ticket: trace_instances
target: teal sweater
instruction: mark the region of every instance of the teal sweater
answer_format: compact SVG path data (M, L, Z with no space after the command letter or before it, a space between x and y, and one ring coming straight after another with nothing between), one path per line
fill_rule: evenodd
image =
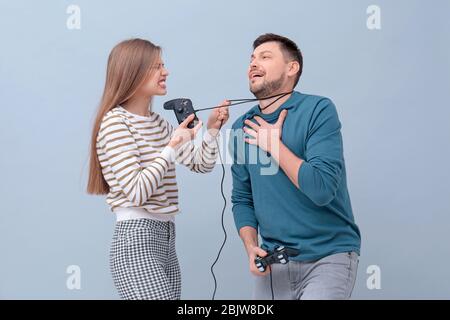
M235 121L229 147L233 159L232 172L233 180L232 199L234 220L238 230L247 225L259 230L263 247L272 251L277 244L299 249L301 254L292 260L307 261L316 260L331 254L350 251L356 251L359 255L360 243L360 232L354 221L347 185L340 123L334 103L328 98L294 92L288 100L272 114L262 114L257 105ZM242 130L245 120L257 115L270 123L276 122L282 109L287 109L288 113L282 129L282 141L296 156L304 160L298 174L299 189L294 185L270 155L256 146L245 143L243 138L247 136Z

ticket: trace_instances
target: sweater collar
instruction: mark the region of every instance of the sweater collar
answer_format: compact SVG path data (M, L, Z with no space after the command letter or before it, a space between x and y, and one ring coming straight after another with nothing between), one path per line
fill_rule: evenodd
M284 110L288 110L294 107L296 102L300 96L300 92L296 91L294 91L288 99L277 109L273 112L268 114L264 114L260 109L259 105L255 106L251 109L249 111L245 117L245 119L250 119L254 117L254 116L258 116L262 118L266 121L269 122L276 121L278 118L280 113Z

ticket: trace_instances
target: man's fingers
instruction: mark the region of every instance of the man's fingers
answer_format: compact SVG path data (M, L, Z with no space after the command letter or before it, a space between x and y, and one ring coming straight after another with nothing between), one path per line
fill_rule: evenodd
M268 123L260 117L259 116L255 116L254 118L258 123L260 126Z
M269 273L270 269L268 268L271 266L267 266L265 271L263 272L259 271L259 269L257 268L254 260L251 260L250 263L250 271L254 274L258 276L263 276Z
M256 254L261 257L265 257L267 254L268 253L264 250L258 247L256 247L255 250Z
M284 110L280 113L279 118L277 121L277 125L282 126L287 115L287 110Z
M244 141L249 144L256 145L257 145L257 140L255 139L251 139L245 138Z
M251 273L257 276L266 276L270 271L270 266L267 266L265 271L263 272L259 271L259 270L256 266L254 259L250 259L250 269ZM263 254L261 253L259 256L260 256Z
M259 271L256 267L256 273L254 273L258 276L266 276L270 271L270 266L266 267L266 270L263 272Z
M255 138L257 137L257 132L252 129L250 129L246 127L243 128L244 132L248 133L250 135Z
M251 269L252 274L254 274L256 276L266 276L268 273L269 272L267 268L264 272L261 272L256 268L253 269Z
M245 124L250 127L257 132L258 132L258 131L260 127L261 126L259 126L253 122L249 120L245 120L244 124L245 122Z

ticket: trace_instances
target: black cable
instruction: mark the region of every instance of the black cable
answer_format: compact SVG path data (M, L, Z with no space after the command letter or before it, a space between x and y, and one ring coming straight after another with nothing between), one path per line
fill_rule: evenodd
M267 107L261 108L259 107L261 111L266 109L282 98L287 95L291 93L285 93L283 94L272 102L266 106Z
M215 139L218 149L218 153L221 164L222 169L221 188L221 194L224 201L224 204L221 215L221 221L222 229L224 233L224 239L216 257L210 269L213 277L214 283L214 289L212 297L212 300L214 300L217 289L217 281L216 277L214 273L214 268L226 243L227 238L227 234L224 223L224 215L227 204L226 198L224 194L223 187L224 180L225 176L225 169L223 161L221 154L218 140L216 135ZM292 93L293 91L284 93L260 99L241 99L227 100L230 102L238 102L227 106L236 105L256 101L270 99L275 97L279 97L265 107L263 110L267 108L285 96ZM271 268L269 265L270 271L270 282L271 286L272 300L274 300L274 296L272 280L272 275ZM212 109L223 107L224 106L218 106L214 107L193 110L194 112ZM222 121L218 131L220 131L223 124L223 119Z
M271 294L272 300L274 300L274 296L273 283L272 272L270 264L268 267L269 267L270 280Z
M246 101L248 102L253 101L258 101L270 99L280 96L289 94L293 93L293 90L291 90L291 91L283 93L277 94L270 96L262 98L251 98L239 99L227 100L231 102Z
M292 93L294 91L289 91L291 92L287 92L267 97L258 99L259 98L245 99L237 99L229 100L227 101L232 102L227 106L233 106L243 104L250 102L272 99L272 98L279 97L279 98L272 102L269 106L283 97L287 95ZM217 106L205 108L195 109L194 112L195 113L198 111L210 110L211 109L220 108L224 106L222 104L221 106Z
M218 152L219 158L221 162L222 171L221 186L221 194L224 201L224 205L222 210L221 219L222 229L224 233L224 239L222 244L218 252L217 256L210 269L214 280L214 289L212 297L212 300L214 300L217 289L217 281L214 272L214 267L217 262L224 247L226 243L227 238L227 234L224 223L224 215L227 203L225 195L224 196L223 186L225 175L225 169L222 158L220 150L219 142L218 141L217 136L215 137L218 150ZM223 120L222 120L219 129L219 132L223 124Z

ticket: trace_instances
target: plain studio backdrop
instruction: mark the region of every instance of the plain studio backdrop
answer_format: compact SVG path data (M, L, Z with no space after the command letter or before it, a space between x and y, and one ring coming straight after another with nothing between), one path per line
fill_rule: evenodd
M331 1L121 1L0 1L0 12L1 181L0 186L0 298L118 299L109 271L108 258L115 218L102 197L86 195L89 143L93 119L104 85L107 57L112 47L121 40L140 36L163 47L163 57L169 70L168 95L154 99L153 109L175 125L174 113L162 109L163 102L178 97L190 97L197 107L210 107L226 99L251 97L246 76L254 39L262 33L271 32L285 35L297 42L304 54L304 73L296 90L330 97L336 104L342 124L349 189L356 221L362 232L362 252L353 298L365 299L396 298L450 298L450 172L449 167L450 149L450 1ZM182 297L186 299L210 299L213 288L210 268L223 238L220 222L222 203L220 192L221 167L217 166L211 174L199 175L177 166L182 214L177 217L177 248L183 275ZM230 167L227 163L224 189L228 202L225 217L228 241L216 268L218 283L217 299L250 299L253 282L248 270L248 260L233 223L230 201L231 188ZM379 8L381 29L367 27L371 4ZM232 109L228 129L236 118L253 106L245 105ZM372 270L379 270L380 287L372 289L370 278ZM69 22L75 11L79 10L79 29ZM81 288L71 287L73 271L79 276ZM198 116L206 121L208 113L203 111Z

